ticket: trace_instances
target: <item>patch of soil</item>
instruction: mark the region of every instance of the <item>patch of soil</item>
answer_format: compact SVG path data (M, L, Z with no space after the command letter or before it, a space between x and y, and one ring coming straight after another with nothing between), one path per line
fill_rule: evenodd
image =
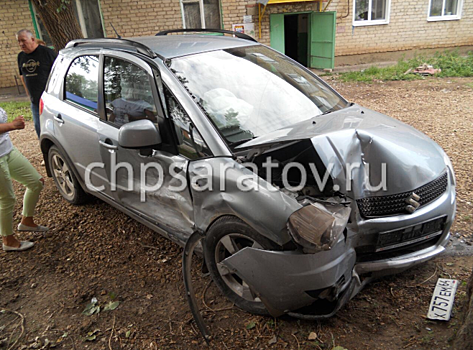
M17 233L20 238L34 240L36 244L32 250L21 253L0 253L0 349L7 349L21 336L14 349L48 349L52 344L58 349L200 349L204 344L193 322L185 297L181 269L182 249L108 205L96 199L83 206L73 206L66 203L59 194L52 180L48 178L37 209L39 223L51 227L47 234ZM449 347L465 313L466 284L473 265L473 256L443 256L398 275L381 279L369 285L331 319L317 322L297 320L286 316L277 319L251 315L236 308L224 299L210 279L200 272L201 261L197 261L194 270L195 288L205 320L212 333L211 349L331 349L336 345L352 350L370 349L445 349ZM329 78L331 84L348 99L401 120L423 131L439 143L451 157L456 172L458 198L457 219L451 231L467 244L473 243L472 168L471 164L473 124L470 117L473 111L472 89L468 85L473 79L442 79L430 78L422 81L364 84L342 83L334 78ZM435 283L438 277L454 278L461 281L457 294L452 319L448 322L427 321L426 314ZM42 174L46 175L31 121L25 130L11 133L13 142ZM20 219L23 188L15 184L17 203L15 221ZM90 316L81 313L95 296L100 311ZM104 307L112 301L120 302L115 310L105 312Z

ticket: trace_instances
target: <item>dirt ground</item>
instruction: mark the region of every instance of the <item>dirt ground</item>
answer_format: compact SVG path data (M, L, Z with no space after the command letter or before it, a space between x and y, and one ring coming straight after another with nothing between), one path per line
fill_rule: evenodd
M99 200L92 200L84 206L70 206L60 196L51 179L47 179L38 207L40 222L52 229L46 234L19 234L20 238L35 240L36 246L31 250L20 254L0 252L0 349L200 349L206 346L196 330L185 298L181 270L181 248ZM206 322L212 333L211 349L331 349L337 345L348 350L377 349L448 349L465 313L465 286L473 265L473 256L441 256L417 268L372 283L329 320L312 322L283 317L276 319L251 315L232 306L219 293L208 277L195 273L196 288ZM473 145L471 140L473 133L473 79L429 79L410 82L376 82L372 84L341 83L334 76L325 78L345 97L364 106L387 114L420 129L439 143L451 157L457 176L458 210L452 233L462 245L473 245L473 186L472 167ZM434 322L426 319L427 310L436 280L440 277L454 278L461 281L456 297L452 320L448 322ZM11 133L14 143L46 177L45 169L40 166L41 156L31 121L25 130ZM101 311L87 317L82 313L94 296ZM23 188L16 186L18 200L15 221L20 219Z

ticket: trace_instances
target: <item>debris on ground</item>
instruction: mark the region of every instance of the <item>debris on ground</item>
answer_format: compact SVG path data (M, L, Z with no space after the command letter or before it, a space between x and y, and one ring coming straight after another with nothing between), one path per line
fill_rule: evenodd
M414 69L411 68L404 73L404 75L411 74L418 74L424 76L429 76L437 74L441 72L441 68L434 68L433 66L426 63L423 63L423 64L419 66Z

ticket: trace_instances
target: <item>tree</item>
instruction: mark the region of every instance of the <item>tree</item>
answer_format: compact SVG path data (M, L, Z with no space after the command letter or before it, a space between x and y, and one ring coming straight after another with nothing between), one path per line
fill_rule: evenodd
M65 47L69 41L83 37L78 21L74 14L73 7L73 0L32 0L33 3L44 25L50 36L56 52Z

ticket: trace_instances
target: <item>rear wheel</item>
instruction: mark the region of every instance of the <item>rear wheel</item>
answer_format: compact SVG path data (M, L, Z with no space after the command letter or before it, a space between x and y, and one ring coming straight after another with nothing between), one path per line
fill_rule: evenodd
M87 196L78 182L71 168L62 153L56 146L52 146L49 150L48 155L48 162L52 176L61 195L69 202L73 204L81 204L86 200Z
M207 233L205 241L205 256L208 268L213 279L220 290L228 299L240 308L251 313L262 315L269 315L264 305L252 289L237 275L228 270L222 261L246 247L269 250L276 250L281 248L273 242L259 234L246 224L237 218L231 217L224 217L216 221L211 227Z

